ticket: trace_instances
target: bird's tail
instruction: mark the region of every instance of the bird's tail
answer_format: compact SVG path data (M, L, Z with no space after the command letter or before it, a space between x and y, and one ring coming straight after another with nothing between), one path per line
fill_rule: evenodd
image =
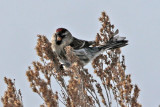
M116 36L112 38L106 43L106 44L99 47L100 50L105 49L105 50L108 49L114 49L122 47L128 45L128 40L124 40L126 39L126 37L122 37Z

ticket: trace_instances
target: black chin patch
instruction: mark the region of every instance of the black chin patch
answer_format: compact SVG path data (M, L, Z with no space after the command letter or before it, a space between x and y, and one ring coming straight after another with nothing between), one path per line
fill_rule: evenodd
M60 45L62 41L56 41L56 44L59 45Z

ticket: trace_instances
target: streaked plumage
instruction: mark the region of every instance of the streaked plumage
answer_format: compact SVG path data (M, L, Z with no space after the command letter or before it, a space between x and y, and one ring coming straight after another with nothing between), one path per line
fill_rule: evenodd
M104 45L99 46L95 47L91 46L95 43L95 41L91 41L81 40L74 37L72 35L67 29L63 28L58 28L55 34L53 34L51 41L52 45L52 49L57 55L60 61L65 67L69 67L71 64L68 60L66 56L65 57L66 53L64 48L67 46L71 46L74 50L72 51L74 52L76 56L78 56L83 65L85 65L101 53L105 50L109 49L113 49L122 47L126 45L127 45L128 41L129 40L125 40L125 37L122 37L116 36L111 39Z

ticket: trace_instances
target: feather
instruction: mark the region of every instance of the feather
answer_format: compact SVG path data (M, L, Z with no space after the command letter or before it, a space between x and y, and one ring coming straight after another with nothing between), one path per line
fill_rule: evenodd
M69 45L74 49L80 49L88 47L96 43L94 42L96 41L87 41L78 39L74 37L73 38L73 42Z

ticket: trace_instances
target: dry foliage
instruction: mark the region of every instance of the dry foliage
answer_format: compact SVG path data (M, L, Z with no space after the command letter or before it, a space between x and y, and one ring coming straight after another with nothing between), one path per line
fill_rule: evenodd
M120 59L121 53L120 49L110 50L103 54L102 54L95 58L92 64L96 76L91 74L92 71L88 72L88 69L84 68L77 57L72 53L72 48L68 46L65 48L68 58L72 63L71 67L67 70L60 69L60 64L56 55L51 49L51 44L46 37L42 35L38 35L37 45L36 48L37 54L40 58L40 61L33 61L33 67L28 67L28 70L26 71L26 75L30 84L31 89L32 87L33 92L37 93L45 102L40 107L58 107L62 104L67 107L111 107L116 104L117 106L126 107L141 107L137 100L139 95L140 90L137 85L133 85L131 82L131 75L125 75L125 69L126 69L124 56L122 56L122 60ZM114 36L118 34L118 30L114 31L114 25L111 24L109 18L104 11L99 19L102 24L102 28L100 29L100 33L97 33L96 40L96 46L100 45L106 42ZM62 91L57 91L53 84L53 77L59 85ZM6 102L5 95L2 99L2 102ZM17 96L15 100L21 101ZM69 81L66 81L66 78L69 78Z
M15 82L12 81L12 80L5 77L4 76L4 80L7 85L8 86L6 91L5 91L4 95L1 99L2 103L3 103L3 107L23 107L22 97L21 92L19 89L18 92L16 91Z

